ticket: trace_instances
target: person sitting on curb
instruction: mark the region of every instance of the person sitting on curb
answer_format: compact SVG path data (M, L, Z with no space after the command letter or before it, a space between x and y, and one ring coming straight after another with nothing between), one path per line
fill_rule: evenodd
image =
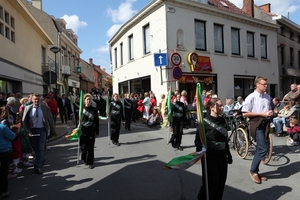
M151 115L148 117L147 122L147 126L151 127L156 125L160 124L160 119L159 114L157 109L154 109Z
M298 120L296 119L291 119L290 123L290 127L287 130L287 132L290 138L289 139L289 143L292 145L299 145L300 135L300 126L298 124Z
M294 103L294 101L289 101L289 105L293 107L290 108L290 110L286 115L280 114L277 115L277 117L273 118L273 124L275 125L275 129L277 133L276 136L279 137L286 136L286 132L285 134L283 130L283 125L285 124L289 124L288 120L291 116L297 112L297 110L300 106L300 103L298 102Z

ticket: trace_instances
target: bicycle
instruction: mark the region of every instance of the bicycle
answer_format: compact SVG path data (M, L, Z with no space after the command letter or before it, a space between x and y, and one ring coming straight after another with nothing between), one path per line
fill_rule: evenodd
M247 156L249 151L249 147L253 144L256 148L256 145L253 138L251 137L249 129L249 124L245 121L244 121L239 124L234 136L234 147L237 153L240 158L245 159ZM268 134L267 140L268 150L266 155L262 161L263 164L268 164L271 159L272 155L273 147L273 143L272 134Z

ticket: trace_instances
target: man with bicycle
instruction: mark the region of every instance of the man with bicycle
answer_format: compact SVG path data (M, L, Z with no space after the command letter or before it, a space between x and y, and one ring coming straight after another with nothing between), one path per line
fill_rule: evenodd
M268 135L269 131L269 127L270 119L273 115L271 104L271 98L266 92L268 84L267 83L267 77L257 76L254 82L256 86L255 91L247 96L244 102L242 109L243 116L249 118L250 132L252 137L256 143L256 149L255 153L250 170L250 176L255 183L260 184L262 180L266 182L267 178L259 175L259 166L262 159L267 155L268 147L266 139Z

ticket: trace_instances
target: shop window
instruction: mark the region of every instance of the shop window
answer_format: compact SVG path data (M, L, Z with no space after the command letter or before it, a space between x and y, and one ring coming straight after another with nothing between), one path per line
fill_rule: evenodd
M234 78L234 95L235 101L238 96L242 96L244 98L254 91L254 77L238 77L238 76Z

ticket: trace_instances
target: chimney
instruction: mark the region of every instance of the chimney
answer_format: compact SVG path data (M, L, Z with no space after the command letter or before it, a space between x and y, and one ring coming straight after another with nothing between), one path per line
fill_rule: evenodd
M32 0L32 5L36 8L40 10L42 10L42 0Z
M259 6L260 9L265 12L270 13L271 11L271 5L272 4L269 3Z
M93 58L89 58L89 64L92 65L93 65Z
M246 13L251 17L254 17L254 1L252 0L243 0L243 6L242 10Z

